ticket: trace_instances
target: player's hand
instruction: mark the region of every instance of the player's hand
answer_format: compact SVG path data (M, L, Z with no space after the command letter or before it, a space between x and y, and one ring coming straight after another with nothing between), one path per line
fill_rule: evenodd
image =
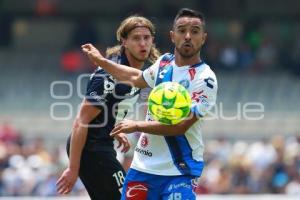
M72 189L74 185L77 180L78 176L78 171L67 168L62 174L56 183L57 187L57 192L60 194L69 194Z
M96 65L98 65L98 62L99 60L104 58L97 48L91 44L89 43L87 44L85 44L81 46L83 52L87 55L91 62L92 62Z
M111 133L110 132L110 136L114 136L113 137L119 134L124 133L132 133L137 131L137 125L136 123L138 122L131 120L124 120L122 121L116 125L115 126Z
M130 149L131 145L125 133L120 133L114 136L114 138L118 141L118 145L117 148L121 148L122 146L121 152L124 153L125 153Z

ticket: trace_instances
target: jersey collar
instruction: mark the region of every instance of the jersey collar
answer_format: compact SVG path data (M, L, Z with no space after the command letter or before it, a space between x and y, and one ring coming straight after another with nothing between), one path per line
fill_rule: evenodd
M200 66L205 63L204 62L202 59L200 62L190 66L190 68L195 68Z

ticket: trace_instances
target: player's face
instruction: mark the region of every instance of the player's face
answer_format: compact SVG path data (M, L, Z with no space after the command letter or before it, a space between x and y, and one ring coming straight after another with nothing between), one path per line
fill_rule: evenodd
M149 29L145 27L139 27L134 29L129 33L127 38L123 40L123 45L128 52L130 56L138 61L142 61L143 62L147 60L149 56L151 47L152 47L153 43L153 37L151 34Z
M198 18L185 17L181 17L175 22L174 26L173 31L170 32L171 39L172 41L175 45L176 50L181 56L185 58L189 58L199 54L201 48L205 42L207 35L207 33L205 32L202 20Z

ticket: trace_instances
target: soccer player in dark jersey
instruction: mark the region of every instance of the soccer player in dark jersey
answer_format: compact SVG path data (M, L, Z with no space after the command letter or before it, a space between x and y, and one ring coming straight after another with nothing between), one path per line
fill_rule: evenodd
M113 139L108 135L114 127L118 110L118 104L123 100L136 94L136 89L126 84L117 82L112 76L108 74L99 66L91 76L88 84L85 98L82 103L79 111L73 125L72 133L68 140L67 149L70 160L69 164L57 182L57 190L59 194L68 194L72 189L79 175L91 199L94 200L119 200L121 196L121 191L125 176L125 172L116 158L116 154L113 144ZM155 47L153 43L155 28L153 24L146 18L139 16L130 16L121 23L117 31L116 35L120 45L107 49L107 58L117 63L143 70L148 62L153 63L159 56L159 52ZM124 152L128 150L130 145L125 134L122 134L115 137Z

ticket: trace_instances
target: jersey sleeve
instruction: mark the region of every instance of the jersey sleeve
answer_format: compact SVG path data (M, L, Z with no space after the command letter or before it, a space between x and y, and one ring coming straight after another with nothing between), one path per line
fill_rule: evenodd
M191 111L199 118L201 118L205 116L211 109L215 104L216 103L217 91L218 87L217 82L217 80L215 75L210 69L203 73L195 79L191 89L191 93L192 105Z
M93 74L92 74L88 83L86 92L85 96L86 100L90 102L93 105L100 109L108 102L110 101L112 97L112 93L110 92L113 88L114 86L114 82L107 74L101 73L95 73Z
M161 55L160 59L159 57L156 62L148 68L145 70L144 70L142 75L145 81L148 85L148 86L152 88L155 87L155 83L159 67L160 61L162 57Z

